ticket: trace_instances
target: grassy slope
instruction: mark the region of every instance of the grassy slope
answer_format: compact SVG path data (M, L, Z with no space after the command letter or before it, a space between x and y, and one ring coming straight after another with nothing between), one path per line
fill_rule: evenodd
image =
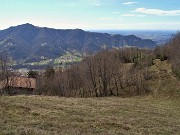
M152 77L152 78L149 83L150 88L152 92L153 92L155 96L161 97L168 96L179 97L180 99L180 82L175 76L172 71L172 69L171 64L167 61L161 61L157 59L157 60L154 61L154 65L150 67L151 71L153 72Z
M85 99L71 98L47 97L39 96L18 96L10 97L6 97L0 97L0 135L22 135L56 135L60 134L64 135L68 134L72 135L79 134L85 135L86 134L98 134L102 135L125 134L130 134L134 135L139 134L165 134L163 135L175 134L180 135L180 98L172 99L154 99L150 97L119 98L118 97L102 98L89 98Z

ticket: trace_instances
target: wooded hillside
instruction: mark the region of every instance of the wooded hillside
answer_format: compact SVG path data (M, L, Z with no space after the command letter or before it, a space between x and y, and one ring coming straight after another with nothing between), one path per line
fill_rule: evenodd
M53 70L53 68L47 69L44 75L38 77L38 81L39 80L37 92L39 94L56 95L70 97L93 97L116 96L120 96L122 97L140 95L145 95L152 94L156 96L158 95L175 96L173 95L179 96L180 87L178 78L179 76L179 63L180 58L179 53L180 34L177 34L174 38L173 37L167 45L161 47L157 47L155 50L132 48L124 48L111 50L107 50L88 57L83 60L83 61L64 70L60 69L56 71Z

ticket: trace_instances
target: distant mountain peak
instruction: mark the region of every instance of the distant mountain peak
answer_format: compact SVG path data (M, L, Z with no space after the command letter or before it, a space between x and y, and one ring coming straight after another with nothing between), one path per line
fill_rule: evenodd
M35 26L29 23L26 23L21 25L26 25Z
M84 30L77 28L73 30L80 31L84 31Z
M25 24L18 25L17 27L37 27L29 23L25 23ZM16 27L16 26L15 25L15 27Z

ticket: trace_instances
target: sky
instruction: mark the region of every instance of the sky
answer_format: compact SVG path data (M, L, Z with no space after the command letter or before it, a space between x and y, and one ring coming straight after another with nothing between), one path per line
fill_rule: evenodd
M5 29L9 27L27 23L30 23L36 26L45 27L55 28L60 29L73 29L78 28L86 30L94 29L105 30L103 29L120 30L180 30L180 0L0 0L0 30Z

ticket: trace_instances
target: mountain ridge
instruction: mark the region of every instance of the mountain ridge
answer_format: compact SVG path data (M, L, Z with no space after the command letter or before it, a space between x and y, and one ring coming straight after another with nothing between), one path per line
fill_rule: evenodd
M14 60L35 61L40 61L42 58L47 59L54 59L64 55L66 51L71 51L75 50L82 54L91 54L102 50L104 48L101 46L105 46L109 48L118 47L129 46L133 46L143 48L153 48L157 45L154 41L147 39L142 39L137 37L133 35L125 36L118 34L113 34L115 35L105 33L101 33L85 31L81 29L57 29L44 27L40 27L27 23L21 25L10 27L4 30L0 30L0 48L1 52L6 51Z

